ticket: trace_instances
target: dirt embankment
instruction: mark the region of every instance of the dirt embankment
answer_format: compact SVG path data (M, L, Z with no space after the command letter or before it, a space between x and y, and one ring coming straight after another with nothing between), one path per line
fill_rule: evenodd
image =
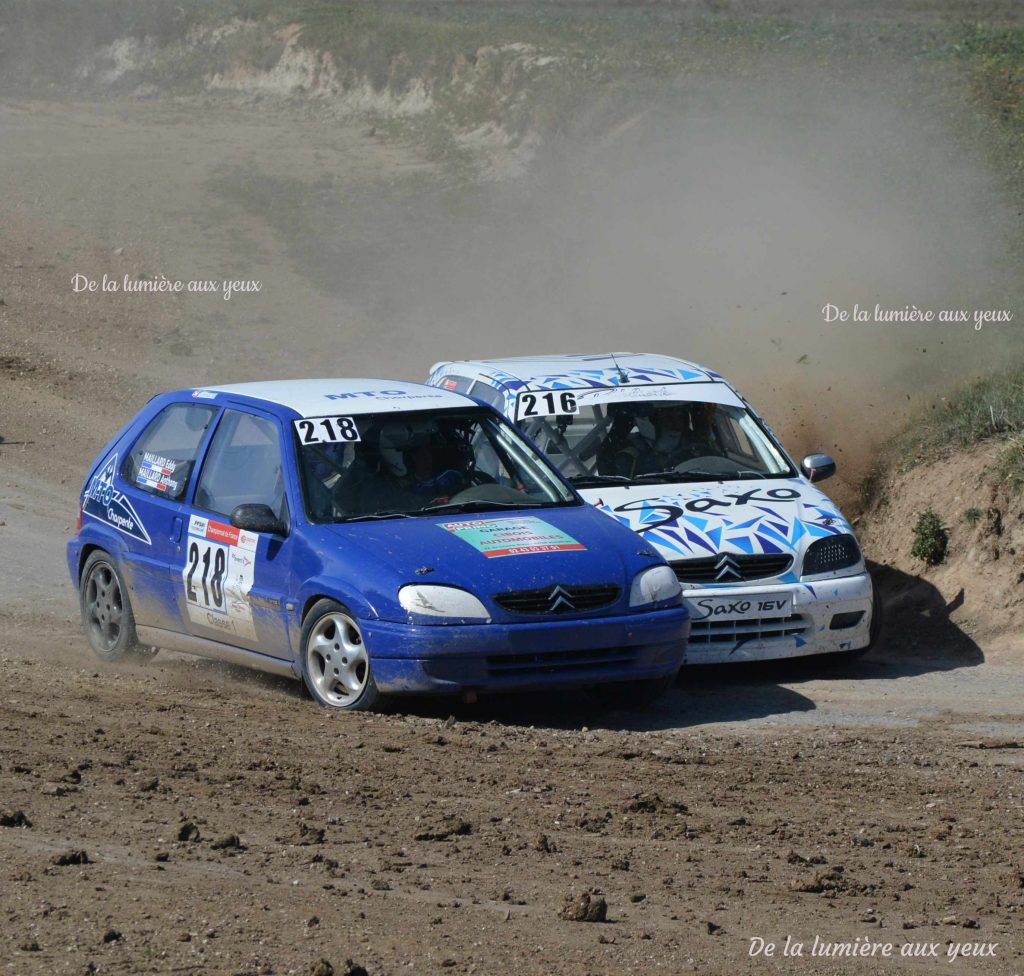
M978 644L993 661L1024 660L1024 496L1009 486L1001 485L988 473L1004 449L1001 441L987 441L970 450L956 452L903 473L893 473L876 487L876 498L857 525L866 555L880 564L879 576L887 595L889 616L898 635L909 647L927 653L939 634L953 624ZM919 518L925 512L934 512L940 522L928 538L946 549L939 564L931 566L923 559L912 555Z

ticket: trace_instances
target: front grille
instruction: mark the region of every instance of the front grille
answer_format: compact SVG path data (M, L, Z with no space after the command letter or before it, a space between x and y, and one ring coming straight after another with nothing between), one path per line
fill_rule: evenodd
M494 602L509 612L525 614L560 614L590 611L611 605L619 598L620 586L613 584L581 585L577 586L555 584L547 587L507 592L493 596Z
M734 645L741 642L768 640L796 636L802 634L809 629L809 622L799 613L785 617L768 617L713 621L697 621L692 623L689 641L690 646Z
M549 675L567 671L584 670L598 672L610 668L617 668L635 661L637 651L634 647L617 648L607 648L492 655L485 657L485 665L488 676L492 677L518 675Z
M682 585L745 582L779 576L792 566L792 556L785 554L724 554L703 558L680 560L669 563Z

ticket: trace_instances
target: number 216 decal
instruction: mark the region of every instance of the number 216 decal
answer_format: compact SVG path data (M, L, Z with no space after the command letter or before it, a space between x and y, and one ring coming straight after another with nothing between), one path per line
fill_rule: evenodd
M347 443L360 441L360 434L352 417L338 416L334 417L307 418L294 421L295 428L303 445L325 443Z
M518 395L516 401L516 420L543 416L577 414L578 410L575 394L571 391L548 391L546 392L525 392Z

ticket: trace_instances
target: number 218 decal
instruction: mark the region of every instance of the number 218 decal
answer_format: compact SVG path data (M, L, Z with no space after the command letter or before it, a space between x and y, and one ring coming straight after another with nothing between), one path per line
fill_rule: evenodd
M198 603L207 608L213 607L220 609L224 603L223 584L227 560L227 547L203 541L190 540L185 578L187 599L193 603Z
M554 415L566 415L579 413L575 395L572 391L548 391L546 392L525 392L518 395L516 401L516 419L520 420L534 417Z
M250 639L256 639L248 595L253 585L259 536L217 521L194 515L190 518L184 566L181 571L189 617L193 623L206 630L212 629Z
M360 434L352 417L337 416L333 417L307 418L294 421L295 428L303 445L326 443L349 443L361 441Z

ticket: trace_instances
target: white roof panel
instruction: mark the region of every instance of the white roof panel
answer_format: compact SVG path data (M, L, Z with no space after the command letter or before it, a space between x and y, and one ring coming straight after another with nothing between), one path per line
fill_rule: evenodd
M719 374L695 363L668 356L622 352L605 354L555 355L536 357L515 357L447 363L446 369L497 381L509 388L520 388L527 384L532 388L550 389L631 385L660 385L685 382L724 382Z
M579 407L622 402L638 402L656 400L713 403L742 407L743 403L730 386L722 382L696 382L692 381L660 384L633 384L598 388L586 387L575 391L576 400Z
M426 409L445 409L476 405L469 398L452 392L411 382L387 379L329 379L325 378L255 382L201 388L198 392L209 392L248 397L284 406L304 417L311 417L338 414L358 414Z

